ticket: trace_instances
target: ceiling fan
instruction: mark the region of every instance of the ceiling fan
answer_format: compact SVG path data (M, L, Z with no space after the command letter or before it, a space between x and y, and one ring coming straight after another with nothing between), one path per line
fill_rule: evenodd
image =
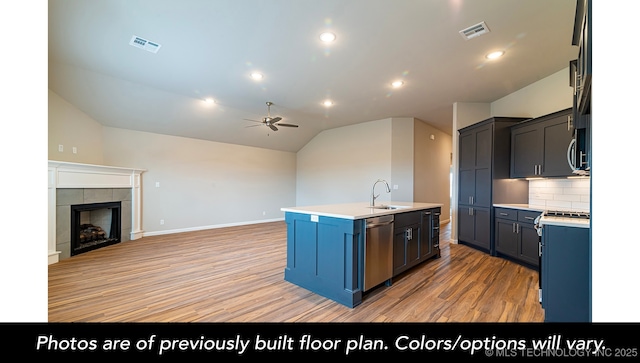
M266 125L274 131L278 131L278 128L276 126L294 127L298 127L298 125L283 123L278 123L283 119L280 117L271 117L270 112L270 108L273 103L271 102L266 102L268 108L268 112L267 116L260 121L247 119L244 120L260 123L262 125ZM261 125L252 125L247 127L257 126Z

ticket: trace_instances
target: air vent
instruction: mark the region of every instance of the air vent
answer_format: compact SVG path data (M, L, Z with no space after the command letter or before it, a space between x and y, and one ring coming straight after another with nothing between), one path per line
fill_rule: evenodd
M490 31L485 22L480 23L467 28L460 31L459 32L464 39L468 40L490 32Z
M157 53L161 45L147 40L140 37L134 35L131 39L129 44L133 46L153 53Z

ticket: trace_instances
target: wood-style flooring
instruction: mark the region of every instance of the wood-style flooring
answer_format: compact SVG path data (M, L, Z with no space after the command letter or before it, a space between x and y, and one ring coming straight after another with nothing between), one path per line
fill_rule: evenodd
M460 244L450 243L450 225L442 225L440 238L441 258L430 260L393 279L392 287L382 286L370 291L358 307L349 308L284 280L284 270L286 263L286 226L284 221L149 237L117 244L65 259L48 267L48 322L543 322L544 314L538 300L538 272Z

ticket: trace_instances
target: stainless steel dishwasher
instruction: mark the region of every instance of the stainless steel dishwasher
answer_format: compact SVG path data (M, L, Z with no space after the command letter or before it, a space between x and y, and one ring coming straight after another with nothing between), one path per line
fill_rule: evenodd
M393 271L393 235L394 215L384 215L386 216L375 217L366 219L366 228L364 254L364 282L363 291L367 291L385 281L391 279Z

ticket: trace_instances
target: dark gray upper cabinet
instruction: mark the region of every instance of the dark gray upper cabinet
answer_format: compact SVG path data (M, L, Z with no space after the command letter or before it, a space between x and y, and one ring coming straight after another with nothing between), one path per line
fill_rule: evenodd
M572 170L567 160L567 152L573 136L571 132L572 108L570 108L541 117L523 122L511 128L511 156L510 177L515 178L540 177L564 177L573 175Z
M494 117L459 130L458 207L458 241L472 245L493 254L493 225L492 206L496 203L528 203L528 182L509 180L510 127L525 120L525 118Z
M574 95L576 99L576 111L580 114L590 114L591 97L592 53L592 21L591 0L577 0L572 43L572 45L578 46L578 58L575 64L575 68L572 67L573 79Z

